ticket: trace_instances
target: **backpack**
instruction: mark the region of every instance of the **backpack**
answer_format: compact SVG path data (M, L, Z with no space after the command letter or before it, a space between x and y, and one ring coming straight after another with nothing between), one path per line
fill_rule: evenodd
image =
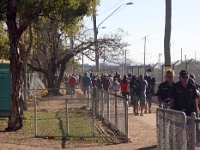
M153 97L154 95L155 97L155 88L154 90L155 86L155 80L154 76L151 80L151 84L150 82L151 86L151 90L150 91Z
M139 95L140 94L140 90L141 90L140 84L138 80L135 80L132 84L132 88L134 96L135 95Z
M112 89L114 91L118 91L119 89L119 82L118 84L115 80L115 82L113 82Z

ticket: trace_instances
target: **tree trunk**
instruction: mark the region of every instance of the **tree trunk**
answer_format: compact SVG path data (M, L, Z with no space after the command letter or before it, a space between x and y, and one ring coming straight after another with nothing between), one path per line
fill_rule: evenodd
M10 67L12 75L11 94L11 107L9 120L7 129L5 130L10 131L15 131L23 127L22 120L23 111L22 86L22 80L21 76L23 71L23 66L21 61L20 60L18 49L19 40L19 36L16 21L16 8L17 2L14 0L8 2L7 13L7 24L9 37L10 43Z
M171 7L172 3L171 5L171 0L166 0L166 11L165 30L164 45L165 62L165 71L170 68L171 68L171 59L170 50L170 46L171 30Z
M59 74L58 79L55 75L54 73L54 76L52 76L49 74L47 78L47 82L48 88L47 87L48 92L47 96L62 95L60 92L60 86L64 76L64 72L66 67L66 61L63 61L61 64L60 68L59 69Z

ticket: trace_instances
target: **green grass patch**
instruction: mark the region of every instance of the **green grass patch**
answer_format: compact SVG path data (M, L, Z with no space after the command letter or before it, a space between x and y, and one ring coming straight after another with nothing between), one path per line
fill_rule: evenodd
M40 136L59 136L63 137L67 135L66 117L66 113L64 112L37 112L37 122L36 120L37 126L37 135ZM89 113L87 112L82 112L76 111L74 112L69 112L68 121L69 122L68 127L68 136L92 136L93 134L93 124L92 119ZM27 128L31 131L34 131L35 122L34 121L34 113L29 111L25 111L24 114L24 121L23 123L25 128ZM96 123L101 123L99 122L98 122Z

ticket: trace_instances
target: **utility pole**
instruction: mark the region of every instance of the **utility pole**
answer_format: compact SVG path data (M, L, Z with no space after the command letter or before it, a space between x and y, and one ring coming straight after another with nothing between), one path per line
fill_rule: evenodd
M104 63L103 64L105 70L105 59L106 61L105 56L105 48L104 51Z
M145 61L146 57L145 59L146 53L146 38L150 35L148 35L144 37L144 74L146 74L146 66Z
M182 63L182 47L181 49L181 65Z
M84 72L84 56L82 52L82 75Z
M163 54L159 53L159 60L158 58L159 65L159 69L161 65L161 55Z
M96 68L96 72L99 72L100 71L99 64L99 52L97 42L97 34L98 30L97 32L98 28L97 30L96 19L96 10L93 14L93 23L94 33L94 37L95 51L95 56Z
M130 5L134 4L131 2L126 3L122 4L109 15L97 26L96 21L96 10L94 10L93 17L93 21L94 35L95 50L95 54L96 68L96 72L99 72L100 71L99 60L99 52L97 40L98 30L99 28L102 24L104 22L118 10L123 6L126 5Z
M185 70L187 70L187 56L185 54Z
M125 57L124 70L124 75L125 73L126 66L127 54L127 50L125 50ZM127 72L128 74L128 69Z

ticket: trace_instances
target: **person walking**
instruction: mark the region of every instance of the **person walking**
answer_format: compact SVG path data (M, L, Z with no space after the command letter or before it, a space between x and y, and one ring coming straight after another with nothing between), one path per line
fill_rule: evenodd
M117 71L116 73L115 71L115 74L113 78L117 78L119 83L120 80L120 76Z
M140 88L140 84L137 78L135 78L137 77L133 75L130 82L130 93L131 101L131 105L133 108L133 112L135 115L139 115L139 112L138 114L139 110L138 105L139 100Z
M97 81L96 85L98 89L103 89L103 85L102 81L101 76L99 76L97 77Z
M159 85L157 89L156 94L159 105L159 107L163 107L162 104L164 100L164 103L169 104L170 98L169 100L169 96L173 83L174 85L174 71L171 69L170 69L166 71L165 76L165 81L159 84Z
M146 95L147 95L146 99L145 112L146 113L147 113L147 109L150 114L151 112L152 98L154 95L155 97L155 90L154 92L155 82L155 78L154 77L152 78L149 76L146 77L146 78L148 85Z
M170 94L170 109L172 109L185 112L186 115L189 116L190 116L191 113L194 112L196 113L196 117L198 117L198 98L195 86L187 80L189 80L189 75L187 71L185 70L181 70L179 74L179 77L180 81L176 82L172 87Z
M83 93L85 97L86 95L86 91L89 97L89 92L91 84L92 84L91 79L87 72L86 71L83 77L82 76L83 88Z
M74 74L72 74L69 80L70 91L71 97L72 98L76 98L76 86L77 80Z
M118 95L120 92L120 83L118 82L118 78L114 78L114 80L112 84L112 91Z
M141 74L139 78L140 88L140 96L139 94L140 102L140 116L143 116L143 111L145 107L146 99L146 90L148 86L148 84L146 80L144 79L144 75Z
M123 96L127 99L125 100L128 100L129 93L128 90L128 86L129 82L127 77L128 76L124 75L122 81L120 81L120 84L122 96Z
M111 90L110 89L111 82L109 77L108 74L106 74L102 76L103 90L107 91Z

